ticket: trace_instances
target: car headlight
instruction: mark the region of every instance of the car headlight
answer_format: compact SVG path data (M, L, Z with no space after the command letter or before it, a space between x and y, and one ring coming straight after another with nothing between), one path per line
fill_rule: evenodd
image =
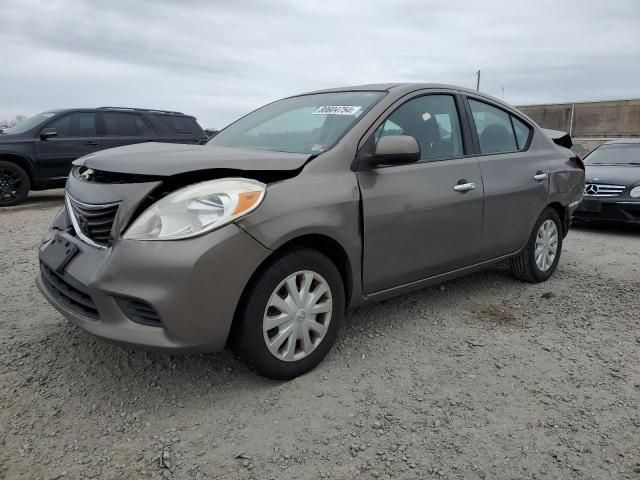
M630 196L633 198L640 198L640 186L635 186L637 187L632 188L630 192Z
M264 198L266 187L263 183L253 180L236 178L206 181L179 189L158 201L142 213L125 233L123 238L133 240L175 240L189 238L204 234L222 226L255 210Z

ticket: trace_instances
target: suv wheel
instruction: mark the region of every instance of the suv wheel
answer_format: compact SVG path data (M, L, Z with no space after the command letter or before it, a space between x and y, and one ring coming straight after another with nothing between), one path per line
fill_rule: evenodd
M30 189L30 182L27 173L20 167L13 163L5 161L0 161L0 207L12 206L21 202L27 197Z
M250 368L265 376L276 379L292 379L314 368L327 354L335 341L342 321L345 304L343 280L333 262L317 251L306 248L297 248L279 257L261 271L248 287L236 318L236 325L231 338L232 348Z
M515 258L511 262L511 268L516 277L524 281L535 283L546 281L555 271L560 258L562 247L562 227L558 213L552 208L547 208L541 214L534 227L525 249Z

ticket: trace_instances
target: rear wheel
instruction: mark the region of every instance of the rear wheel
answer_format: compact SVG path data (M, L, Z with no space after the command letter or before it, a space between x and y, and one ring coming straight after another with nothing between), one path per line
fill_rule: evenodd
M511 268L516 277L522 280L534 283L542 282L550 278L556 269L560 258L562 247L562 227L559 215L553 208L547 208L541 214L535 225L525 248L518 257L511 260Z
M260 272L248 287L237 315L235 328L230 342L233 349L250 368L267 377L278 379L289 379L294 378L312 369L326 356L336 339L342 320L345 305L343 281L335 265L323 254L309 248L296 248L274 260Z
M30 182L27 173L20 167L12 162L0 161L0 207L12 206L21 202L27 197L30 189Z

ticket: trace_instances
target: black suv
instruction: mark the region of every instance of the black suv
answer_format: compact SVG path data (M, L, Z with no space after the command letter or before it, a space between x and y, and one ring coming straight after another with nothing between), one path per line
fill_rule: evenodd
M71 168L71 161L90 153L119 146L143 142L162 142L196 144L204 142L207 136L194 117L178 112L132 108L103 107L92 109L71 109L47 111L34 116L13 127L0 130L0 206L14 205L22 201L30 190L39 190L62 187Z

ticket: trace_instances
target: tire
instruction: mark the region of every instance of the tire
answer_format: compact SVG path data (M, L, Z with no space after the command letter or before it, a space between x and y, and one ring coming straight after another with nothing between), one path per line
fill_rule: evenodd
M556 269L561 255L563 238L562 231L562 224L558 213L552 208L548 207L542 212L535 225L525 248L519 255L511 260L511 269L514 275L521 280L533 283L537 283L544 282L552 276ZM547 262L548 266L545 270L536 259L536 245L539 235L541 235L541 241L544 246L545 233L542 226L550 227L550 221L555 225L555 254L551 262ZM550 249L553 242L553 237L550 237L548 245Z
M345 307L344 285L341 276L333 262L318 251L308 248L295 248L277 257L259 270L247 287L239 305L229 343L232 349L249 368L266 377L282 380L292 379L313 369L329 352L335 341L343 319ZM298 303L289 289L294 284L299 298L306 298ZM313 307L298 309L298 306L311 302L317 296L318 300ZM267 341L277 345L279 339L289 335L279 347L268 348ZM289 313L279 309L275 304L286 306ZM331 312L311 313L329 308ZM268 325L282 324L267 330ZM327 286L329 293L322 293ZM309 332L308 337L304 335L305 330ZM321 335L316 330L324 330ZM308 280L310 287L305 289Z
M0 207L5 207L15 205L23 201L27 196L30 190L30 182L29 177L23 169L14 163L6 161L0 161Z

